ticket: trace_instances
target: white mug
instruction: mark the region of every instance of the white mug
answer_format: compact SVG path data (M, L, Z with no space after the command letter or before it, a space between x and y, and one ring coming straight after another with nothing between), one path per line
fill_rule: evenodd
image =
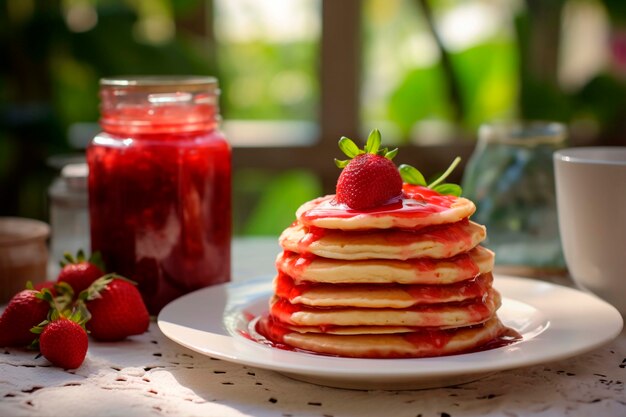
M626 317L626 147L583 147L559 150L554 153L556 189L559 227L565 259L570 274L577 285L601 297L616 307Z

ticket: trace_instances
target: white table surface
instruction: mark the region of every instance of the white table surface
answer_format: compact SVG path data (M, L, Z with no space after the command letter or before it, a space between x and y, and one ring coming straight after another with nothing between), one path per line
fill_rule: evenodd
M53 367L43 358L35 359L33 352L17 349L0 349L0 416L205 416L228 417L234 416L321 417L359 416L428 417L491 416L626 416L626 332L622 332L616 340L592 352L567 360L498 373L465 385L418 391L357 391L323 387L293 380L276 373L209 358L180 346L166 338L153 321L148 332L119 343L99 343L91 340L86 360L79 369L68 371ZM273 259L279 248L273 239L241 239L234 242L233 269L234 280L273 274Z

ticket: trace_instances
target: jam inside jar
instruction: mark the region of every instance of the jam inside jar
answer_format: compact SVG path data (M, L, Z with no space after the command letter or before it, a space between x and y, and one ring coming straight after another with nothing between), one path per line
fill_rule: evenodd
M101 126L103 131L94 138L87 150L90 221L92 251L100 251L109 271L120 274L136 282L150 312L155 315L168 302L181 295L209 285L225 282L230 279L231 207L231 148L218 128L219 116L217 79L210 77L136 77L101 80Z

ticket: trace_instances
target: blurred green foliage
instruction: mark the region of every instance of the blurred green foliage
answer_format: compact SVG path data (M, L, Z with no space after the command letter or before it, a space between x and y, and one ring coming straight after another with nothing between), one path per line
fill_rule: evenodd
M489 120L511 118L516 115L519 85L518 58L515 40L511 35L513 23L499 16L484 16L489 7L507 11L512 5L487 6L478 1L465 2L437 0L424 1L416 0L367 0L365 4L365 17L364 24L366 40L364 77L367 91L373 92L364 96L362 113L364 118L391 122L397 130L401 140L408 141L414 134L413 130L418 123L425 120L437 120L448 124L459 132L471 137L481 123ZM447 22L461 14L465 14L469 39L459 42L458 25ZM485 35L471 26L493 26ZM495 25L488 21L497 17Z
M212 29L216 16L212 0L87 0L78 2L58 0L5 0L0 3L0 53L3 58L0 79L0 213L46 219L46 189L56 172L46 164L50 156L76 151L68 142L68 129L77 122L95 122L98 117L98 79L104 76L131 74L215 74L222 85L222 113L225 119L317 120L319 96L319 41L314 36L309 39L216 41ZM575 91L564 91L556 79L562 9L569 3L587 1L605 8L613 30L626 32L626 9L622 0L576 0L504 2L497 6L506 11L512 7L502 25L487 36L464 47L433 44L433 29L440 30L445 15L470 5L496 4L492 2L445 0L363 0L363 60L362 87L362 119L371 122L389 122L395 126L400 140L408 141L418 121L434 119L450 124L461 137L473 137L477 127L485 121L518 117L569 121L582 117L596 122L600 143L624 144L626 127L626 82L607 69ZM270 173L243 171L235 174L236 230L240 233L277 233L301 202L320 193L319 181L309 172ZM84 23L95 16L92 26L71 27L70 10L80 4ZM450 58L450 69L441 63L444 54ZM312 1L311 14L321 12ZM432 8L432 17L425 13L425 6ZM458 97L450 92L458 87Z
M303 203L321 195L322 191L320 181L314 173L303 170L286 171L278 175L252 169L247 169L236 172L234 182L241 185L235 188L235 199L240 202L235 209L236 225L236 233L248 235L277 235L294 221L297 208ZM246 206L245 201L250 201L255 204Z
M319 88L316 70L317 43L304 41L275 43L271 44L257 41L232 43L218 50L218 60L222 75L221 79L223 91L222 103L224 116L231 119L266 120L314 120L317 113L317 104L319 100Z
M444 0L366 0L365 5L364 31L366 40L364 76L365 92L362 102L362 114L364 119L381 123L390 122L402 142L416 138L416 127L425 121L436 121L448 127L454 138L465 137L474 138L479 125L495 120L526 119L556 120L570 124L582 120L594 130L594 137L585 139L585 143L626 144L622 133L626 127L626 51L626 17L626 7L621 0L560 0L545 2L530 1L504 3ZM596 15L606 15L607 44L597 46L607 50L606 67L580 86L565 88L559 80L562 38L568 34L563 25L568 9L594 9ZM458 27L466 27L466 38L459 37ZM615 69L614 61L621 61L622 69ZM613 44L621 38L623 44ZM484 31L475 30L482 25Z
M518 89L515 69L517 65L515 51L510 44L500 43L486 43L450 55L455 68L461 90L463 115L462 126L469 132L475 131L479 125L488 120L511 117ZM387 110L389 119L397 124L407 138L416 122L429 118L440 118L446 120L452 120L451 104L446 93L447 84L439 63L433 66L412 69L405 75L391 94Z

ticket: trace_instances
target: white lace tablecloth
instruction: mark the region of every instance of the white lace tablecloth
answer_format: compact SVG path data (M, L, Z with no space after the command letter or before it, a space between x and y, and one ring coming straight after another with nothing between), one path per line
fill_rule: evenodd
M356 391L323 387L293 380L276 373L209 358L180 346L166 338L153 321L147 333L120 343L99 343L91 341L86 361L77 370L67 371L53 367L43 358L36 359L32 352L16 349L0 349L0 416L205 416L228 417L232 416L323 417L358 416L431 417L488 416L626 416L626 333L622 332L618 339L590 353L567 360L498 373L466 385L419 391ZM262 239L237 240L234 245L234 279L272 274L274 256L278 249L274 240Z

